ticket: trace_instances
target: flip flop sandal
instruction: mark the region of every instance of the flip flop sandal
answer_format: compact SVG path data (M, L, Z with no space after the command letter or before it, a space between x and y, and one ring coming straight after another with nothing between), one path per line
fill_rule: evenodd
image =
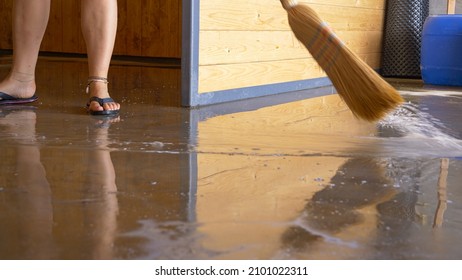
M92 115L101 115L105 116L110 115L117 115L119 112L119 110L102 110L100 111L90 110L90 103L94 101L98 102L101 107L104 107L102 106L106 103L116 102L111 98L101 98L94 96L90 98L86 106L87 106L87 111Z
M38 96L35 95L35 93L32 97L26 98L20 98L14 97L10 95L3 92L0 92L0 105L7 105L24 104L33 102L37 100L38 100Z
M90 110L90 103L94 101L98 102L101 107L103 107L103 104L108 103L114 102L115 101L111 98L101 98L94 96L89 99L89 100L87 104L87 111L92 115L101 116L106 116L117 115L119 112L119 110L106 110L98 111ZM90 92L90 85L95 82L99 82L107 84L109 83L106 77L90 76L87 81L86 92L88 95Z

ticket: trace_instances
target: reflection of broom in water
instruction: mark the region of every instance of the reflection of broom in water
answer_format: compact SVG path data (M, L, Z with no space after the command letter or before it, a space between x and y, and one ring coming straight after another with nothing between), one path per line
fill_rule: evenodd
M309 51L331 80L338 93L348 106L355 116L370 121L374 121L380 119L388 112L396 107L404 101L396 90L379 76L376 72L344 45L343 43L308 5L298 4L296 0L280 0L288 15L289 23L296 37Z

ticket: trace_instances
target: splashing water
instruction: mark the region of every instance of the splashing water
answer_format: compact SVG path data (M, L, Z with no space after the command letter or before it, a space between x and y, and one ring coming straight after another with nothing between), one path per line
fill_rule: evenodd
M454 138L450 130L439 120L428 113L419 110L418 106L410 102L408 102L397 108L394 112L390 114L379 123L379 128L384 128L393 129L402 136L415 137L422 137L435 138L439 137L444 138Z
M399 107L393 112L388 115L378 123L379 136L386 138L400 138L406 141L408 149L411 145L415 149L429 148L433 150L448 151L452 151L457 154L462 154L462 140L455 137L456 133L447 127L441 121L430 114L421 110L417 105L411 102L407 102ZM428 151L422 151L423 154Z

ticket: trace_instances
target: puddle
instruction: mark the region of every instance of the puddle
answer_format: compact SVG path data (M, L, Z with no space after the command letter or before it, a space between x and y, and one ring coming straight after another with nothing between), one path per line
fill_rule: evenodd
M81 98L73 95L56 110L55 85L50 85L53 91L42 90L43 101L31 110L8 111L0 107L0 228L0 259L461 259L462 249L459 240L462 230L462 190L459 186L462 179L462 126L459 121L462 102L459 95L422 92L406 94L407 103L379 123L368 123L355 119L336 94L244 111L228 107L227 114L209 114L206 108L194 110L150 105L137 97L130 97L118 121L95 120L82 112ZM120 96L135 89L124 88L124 92L113 93Z

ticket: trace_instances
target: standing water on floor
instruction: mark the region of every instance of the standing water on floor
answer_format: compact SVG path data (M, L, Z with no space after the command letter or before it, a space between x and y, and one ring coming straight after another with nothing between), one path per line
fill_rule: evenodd
M462 257L459 238L462 233L462 153L461 96L456 94L437 95L432 92L406 92L407 103L378 123L368 123L356 119L336 94L282 104L242 110L242 103L223 105L226 110L213 107L192 110L183 108L159 106L143 100L142 93L150 90L136 87L136 95L126 96L128 89L113 92L114 99L124 101L120 117L112 119L93 118L84 113L82 89L64 90L66 98L49 89L39 88L40 102L31 106L0 108L0 259L457 259Z
M355 120L335 96L330 96L245 113L217 117L199 124L198 164L199 168L197 215L204 224L199 228L204 234L207 246L222 253L222 258L333 259L449 259L462 257L461 246L457 245L457 239L462 229L462 191L458 183L462 178L462 127L457 120L462 99L458 96L442 97L434 96L428 95L407 96L409 101L377 124L370 124Z

